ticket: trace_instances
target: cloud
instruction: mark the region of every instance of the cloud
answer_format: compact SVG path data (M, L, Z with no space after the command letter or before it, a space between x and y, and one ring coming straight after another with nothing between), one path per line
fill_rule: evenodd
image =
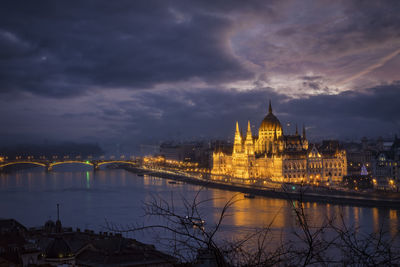
M265 83L258 86L269 86L282 93L303 95L308 94L301 81L288 82L295 76L321 76L324 80L323 88L334 88L340 81L347 80L375 69L376 60L393 52L393 46L400 45L400 37L397 32L400 20L397 15L400 8L398 2L360 3L355 1L311 3L284 1L232 1L226 2L204 1L189 3L178 1L124 1L117 3L105 1L74 3L63 1L56 4L50 1L42 1L20 5L12 1L5 1L0 12L1 21L0 36L0 92L24 91L57 98L82 96L90 91L123 88L132 90L157 88L164 84L167 88L183 82L203 83L212 88L231 88L233 83L244 82L250 87L258 82L258 77L265 76ZM377 75L374 81L368 80L369 84L378 84L382 79ZM315 90L312 83L308 93L314 94ZM341 85L340 91L349 90Z
M355 92L349 91L334 95L318 95L312 96L306 99L295 99L282 103L282 108L288 111L291 120L301 121L314 128L311 135L315 138L350 138L357 139L364 135L375 137L381 135L392 139L394 133L400 133L400 120L398 115L400 114L400 107L394 99L400 98L400 82L395 82L391 84L378 86L366 89L362 92Z
M379 60L378 62L369 66L365 69L347 78L339 83L340 84L345 84L350 82L367 74L374 70L383 66L387 62L395 57L400 54L400 48L398 49L397 49L393 52L387 55L380 59Z
M274 111L285 128L286 133L293 133L296 122L300 127L303 123L310 128L309 137L313 140L318 140L332 138L338 139L351 138L356 139L364 135L371 136L384 136L389 137L400 130L400 121L398 116L400 108L392 99L398 99L400 95L400 82L388 85L384 85L367 89L363 92L344 92L337 95L317 95L302 99L292 99L276 93L270 88L247 91L229 90L185 90L173 89L166 91L135 92L136 105L129 105L128 101L122 108L126 110L127 120L133 122L123 130L127 132L139 128L138 137L145 135L148 140L163 140L168 139L179 140L205 138L232 138L235 122L239 121L240 126L244 129L248 119L255 127L254 135L266 113L268 100L272 99ZM292 128L287 128L286 123L291 123ZM157 117L151 112L157 112Z
M141 144L156 144L163 140L173 140L177 141L205 139L232 139L236 120L245 131L248 119L254 127L253 134L257 134L258 128L267 111L269 99L272 99L273 110L283 126L286 134L294 133L294 124L305 124L308 129L308 137L312 140L350 138L356 140L365 135L373 137L380 136L391 137L395 133L400 131L400 108L393 99L400 99L400 81L391 84L370 88L360 92L345 92L335 95L317 95L299 99L293 99L281 94L277 94L272 88L261 88L256 90L242 91L233 89L219 90L207 88L208 89L189 90L178 88L132 91L117 90L112 93L102 92L81 97L79 103L72 102L68 99L49 100L38 97L18 102L2 101L0 109L0 124L5 125L2 137L10 142L13 136L19 136L25 132L25 139L48 140L97 141L103 144L124 144L128 147ZM12 142L17 142L22 138L17 138ZM13 113L13 118L7 115ZM288 122L293 126L287 127ZM28 110L24 109L28 105Z
M164 139L226 138L231 135L236 119L244 126L249 119L257 128L266 112L268 99L272 98L275 111L284 125L289 122L307 125L313 138L341 138L362 135L383 135L398 130L398 114L397 102L400 76L395 70L400 67L399 48L400 5L398 1L361 2L357 1L231 1L153 1L87 1L77 4L70 1L29 1L22 5L14 1L3 1L0 13L0 122L3 126L3 135L12 140L14 136L30 136L54 138L67 137L77 141L83 139L127 143L154 142Z
M10 47L0 61L0 68L4 70L1 77L0 91L23 90L38 94L60 97L80 95L85 91L95 88L126 88L137 89L150 88L159 83L186 81L195 78L199 78L207 82L216 84L226 81L232 81L251 78L252 74L242 66L240 62L230 54L225 32L231 28L233 23L231 19L220 14L213 14L204 10L192 8L187 11L175 3L155 1L144 3L126 1L116 4L106 1L80 3L79 7L67 1L56 4L46 1L42 1L21 6L8 1L0 13L5 30L0 33L0 47ZM13 43L20 43L16 36L26 39L29 47L19 48ZM177 14L183 14L181 18L177 19ZM14 46L16 51L8 51ZM27 49L30 53L22 53Z

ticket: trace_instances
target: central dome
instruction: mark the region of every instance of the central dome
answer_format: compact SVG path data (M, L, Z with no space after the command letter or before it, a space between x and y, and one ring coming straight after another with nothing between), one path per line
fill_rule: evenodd
M261 131L269 131L280 130L282 129L280 121L277 118L272 112L271 101L269 104L269 113L265 117L262 122L260 128Z

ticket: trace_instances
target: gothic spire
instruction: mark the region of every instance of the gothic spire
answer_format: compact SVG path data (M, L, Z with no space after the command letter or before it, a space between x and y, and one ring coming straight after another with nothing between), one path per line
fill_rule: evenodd
M252 138L251 128L250 121L248 121L248 122L248 126L246 136L246 140L249 138L253 139Z
M236 122L236 128L234 140L234 152L239 152L241 151L242 141L242 136L240 131L239 128L238 122Z
M271 100L269 100L269 114L272 114L272 109Z
M254 154L253 137L252 135L250 121L248 121L248 126L246 135L245 144L245 150L246 154L251 155L253 155Z
M298 133L298 127L296 122L296 130L295 134L297 137Z
M303 123L303 139L306 139L306 133L305 126Z

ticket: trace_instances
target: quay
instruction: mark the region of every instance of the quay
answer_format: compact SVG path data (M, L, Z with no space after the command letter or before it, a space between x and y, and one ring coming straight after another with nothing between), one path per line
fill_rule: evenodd
M380 207L396 209L400 209L400 193L392 193L382 194L379 192L362 192L344 191L330 188L320 187L315 187L307 185L294 184L286 187L282 187L283 184L274 188L263 186L248 185L240 183L227 182L208 178L202 178L181 172L177 173L172 171L131 166L127 166L123 168L128 171L142 175L146 175L179 181L196 185L224 190L226 190L248 194L273 198L286 199L290 201L295 201L314 202L367 207Z

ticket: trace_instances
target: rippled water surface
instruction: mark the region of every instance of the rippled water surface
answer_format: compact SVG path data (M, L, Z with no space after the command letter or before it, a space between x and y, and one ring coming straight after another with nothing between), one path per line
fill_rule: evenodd
M254 229L271 224L272 231L277 234L291 231L295 225L295 219L292 206L299 203L292 203L286 200L258 197L251 199L245 199L242 194L234 192L203 188L193 185L180 183L174 184L165 179L148 176L140 176L120 169L104 169L94 172L88 167L70 165L72 166L56 166L52 172L47 173L41 168L32 169L0 174L0 218L14 218L28 227L43 225L47 219L56 220L56 204L60 203L60 216L64 226L78 227L82 229L88 228L97 231L103 231L107 221L122 226L134 224L150 224L155 223L154 219L144 217L143 203L156 199L163 199L175 207L177 212L184 212L184 199L191 202L200 189L199 200L207 200L199 209L206 222L206 227L212 227L219 217L221 210L227 201L233 197L237 200L228 211L228 215L224 221L221 237L225 239L237 238ZM396 234L399 224L399 210L378 208L366 208L315 203L305 203L305 209L312 223L318 224L328 217L343 215L346 225L360 227L363 231L370 232L378 231L382 224L392 236ZM147 242L152 242L147 235L139 234L135 238Z

